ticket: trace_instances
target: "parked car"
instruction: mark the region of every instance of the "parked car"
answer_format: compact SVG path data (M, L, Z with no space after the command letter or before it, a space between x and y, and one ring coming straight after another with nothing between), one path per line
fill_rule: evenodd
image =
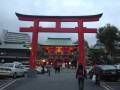
M92 66L85 66L85 69L87 73L88 74L91 69L92 71Z
M92 78L92 77L95 73L95 69L99 69L100 73L99 76L100 74L100 79L103 80L111 80L115 81L119 79L120 77L120 70L119 70L113 65L96 65L89 73L90 77Z
M43 73L42 72L42 67L38 66L36 68L37 74Z
M17 76L21 76L24 77L25 75L24 71L20 65L19 63L5 63L1 65L0 68L0 76L5 77L11 77L15 79Z
M89 78L89 73L92 69L92 66L85 66L86 74L87 74L87 78Z
M28 74L29 66L29 65L21 65L21 66L26 74L27 72Z
M0 63L0 67L2 64L4 63Z
M41 74L43 70L44 69L40 66L36 66L36 68L37 74ZM45 74L47 72L47 68L45 67L44 66Z
M120 69L120 65L118 64L119 65L113 65L118 69Z

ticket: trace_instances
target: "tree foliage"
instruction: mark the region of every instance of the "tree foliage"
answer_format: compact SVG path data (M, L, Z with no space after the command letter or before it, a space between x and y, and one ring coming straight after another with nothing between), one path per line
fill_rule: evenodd
M111 53L115 51L116 47L115 49L116 43L119 43L120 41L120 34L118 30L118 28L113 25L107 24L106 26L99 28L99 33L97 34L97 38L98 38L100 42L104 44L107 51L107 52L111 54Z
M100 60L101 56L104 57L105 57L105 53L103 49L90 49L89 51L89 55L93 64L98 64L102 63L101 58Z
M42 49L41 49L37 51L37 58L45 58L45 55L46 51Z
M85 40L84 43L85 46L89 48L88 42ZM75 42L74 43L74 44L78 44L78 41L77 41Z
M78 56L79 52L78 54L78 48L75 48L77 49L73 52L73 56L74 60L78 60ZM85 47L89 48L88 42L85 40L84 43ZM78 41L77 41L75 42L74 43L74 44L78 44Z

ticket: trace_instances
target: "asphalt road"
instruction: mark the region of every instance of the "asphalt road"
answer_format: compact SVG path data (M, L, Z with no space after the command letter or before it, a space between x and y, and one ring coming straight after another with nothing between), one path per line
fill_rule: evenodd
M63 70L62 71L60 74L56 74L52 71L50 76L47 75L49 74L46 74L42 75L44 74L37 75L37 78L23 78L15 80L13 81L15 82L13 82L6 87L2 87L0 90L78 90L77 78L76 80L75 75L75 71L71 71ZM103 87L95 85L94 82L88 79L85 80L84 90L107 90L103 88Z
M101 84L102 84L107 88L109 89L107 90L120 90L120 82L101 82Z

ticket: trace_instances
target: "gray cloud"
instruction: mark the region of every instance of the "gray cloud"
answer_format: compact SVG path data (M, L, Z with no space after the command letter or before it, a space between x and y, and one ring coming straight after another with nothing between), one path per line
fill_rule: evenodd
M89 27L94 27L98 28L103 26L108 23L110 23L120 28L120 23L119 25L120 19L119 14L120 16L120 10L119 5L120 7L120 1L118 0L115 1L111 0L1 0L0 7L0 28L9 30L10 31L15 32L19 32L19 27L27 27L31 26L34 24L31 22L27 22L19 21L16 16L15 13L16 12L24 14L37 15L53 15L53 16L57 15L62 16L62 15L66 16L79 15L92 15L96 14L103 13L103 15L100 20L101 21L96 22L84 23L84 26ZM62 33L40 33L39 36L39 42L42 43L48 38L46 37L71 37L73 41L74 41L78 40L77 35L78 34ZM85 34L85 38L89 43L90 45L95 44L96 39L95 34ZM49 23L45 25L51 26L54 25ZM75 26L76 25L69 23L71 24L66 24L67 26L71 25Z

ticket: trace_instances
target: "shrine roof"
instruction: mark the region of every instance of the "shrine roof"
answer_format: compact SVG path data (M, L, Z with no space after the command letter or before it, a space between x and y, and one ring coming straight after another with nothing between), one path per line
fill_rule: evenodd
M73 44L72 40L70 39L72 38L48 38L46 42L43 44L41 45L50 46L77 46L77 44Z
M102 12L101 14L92 15L88 15L78 16L51 16L39 15L28 15L16 13L17 16L30 17L36 17L40 18L38 17L43 18L45 17L46 19L47 17L52 18L80 18L93 17L99 16L100 18L102 16Z
M54 16L40 15L24 15L26 14L15 13L16 15L19 19L19 20L28 21L33 21L36 17L37 21L39 19L43 21L57 21L58 19L62 19L60 20L62 21L78 21L78 19L83 18L90 19L87 21L91 21L91 19L94 21L98 21L100 17L101 17L103 13L98 14L94 15L90 15L76 16ZM55 20L53 20L53 19L54 19ZM70 20L68 20L68 19L69 19Z

